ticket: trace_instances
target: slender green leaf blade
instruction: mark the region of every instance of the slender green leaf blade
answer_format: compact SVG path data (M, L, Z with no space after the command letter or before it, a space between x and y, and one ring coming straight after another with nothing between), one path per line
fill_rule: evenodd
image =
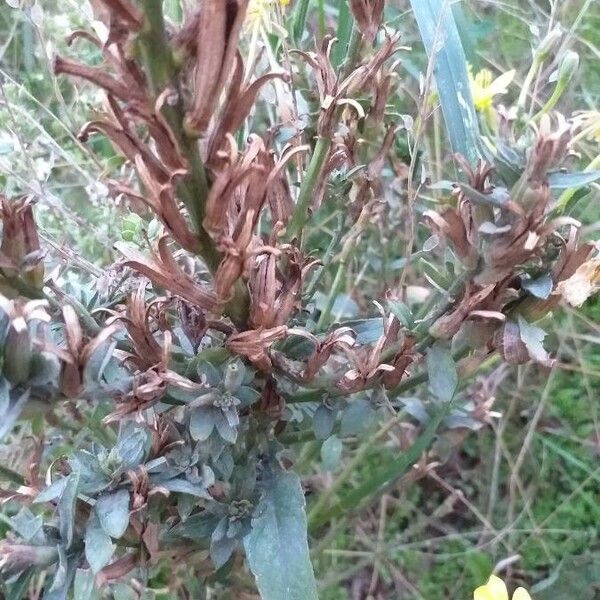
M292 29L293 38L296 44L299 44L305 31L308 9L310 0L299 0L295 11Z
M255 513L250 534L244 539L244 543L249 565L255 577L262 600L314 600L318 599L313 569L310 561L307 537L307 521L305 511L305 501L299 478L294 474L278 469L265 474L263 495Z
M585 171L569 173L554 173L549 176L548 181L551 188L559 190L564 189L576 189L583 187L600 180L600 170L593 170L591 171Z
M337 42L332 51L331 59L334 68L338 68L341 66L348 49L348 46L352 29L353 20L349 4L346 0L341 0L339 3L339 11L337 23L337 32L336 34Z
M479 129L470 87L465 54L448 0L410 0L416 18L421 37L430 60L434 61L434 73L447 131L453 151L461 154L471 162L475 162L481 155Z

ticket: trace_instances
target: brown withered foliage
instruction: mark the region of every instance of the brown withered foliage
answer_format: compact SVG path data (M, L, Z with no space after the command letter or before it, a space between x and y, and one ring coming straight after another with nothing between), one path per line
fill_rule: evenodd
M468 270L470 276L448 310L433 323L429 332L437 338L452 339L469 319L481 323L481 335L475 339L486 340L511 364L521 364L532 359L548 366L551 361L540 345L525 342L523 328L528 325L518 323L518 317L535 320L555 307L560 300L560 283L571 277L590 255L593 246L578 243L578 222L568 217L550 219L552 197L548 181L548 170L559 164L567 152L570 140L570 127L560 116L554 131L550 118L546 115L540 123L536 142L520 180L511 191L495 188L488 182L493 170L490 165L480 164L474 170L459 158L470 185L456 185L457 208L448 207L440 213L428 210L423 214L432 229L445 238ZM543 264L551 256L555 262L549 275L551 288L547 298L521 297L522 278L517 273L526 267ZM567 229L566 240L560 233Z
M414 340L403 332L399 321L392 315L387 316L383 315L384 332L372 347L352 348L343 343L340 347L353 366L350 370L346 371L337 385L346 392L352 393L375 385L379 383L390 389L398 385L407 372L408 368L419 359L418 353L414 351ZM388 354L389 358L384 357Z
M120 322L125 326L128 336L132 343L132 352L123 357L132 362L136 369L144 370L167 364L171 339L170 331L165 331L162 345L156 340L156 328L155 310L159 305L164 304L165 300L161 298L154 299L148 306L145 301L146 283L141 283L136 292L129 297L125 312L119 313L112 319L107 322L111 323Z
M101 49L108 68L91 67L58 57L55 71L87 79L107 91L107 114L85 125L80 136L85 140L92 132L103 132L136 168L141 189L116 181L109 182L114 193L125 195L146 205L162 222L170 237L186 251L203 254L200 242L179 201L179 186L188 179L194 158L182 141L182 134L203 139L200 148L210 183L200 214L204 217L199 225L211 240L218 257L211 285L182 268L164 234L149 258L128 246L120 245L124 263L169 293L180 298L190 310L202 315L193 342L197 346L204 335L207 315L217 315L247 287L249 295L246 323L236 322L238 330L227 338L227 348L265 370L272 369L271 347L288 335L287 323L298 312L304 282L315 261L304 256L301 251L280 241L295 206L285 169L291 160L298 161L311 147L293 142L278 157L272 149L273 137L251 135L245 147L240 150L233 136L252 110L261 87L276 78L287 80L284 73L267 73L248 82L238 40L248 0L208 0L193 12L171 40L179 77L163 89L156 89L136 60L131 59L130 46L144 25L137 10L126 2L100 2L97 14L110 25L110 34L105 43L87 34L77 33ZM333 40L326 37L317 53L299 53L313 69L319 95L318 135L334 137L339 107L348 107L360 119L366 116L363 107L351 97L367 91L377 97L376 107L369 117L370 126L380 126L393 77L383 67L398 49L398 35L387 35L374 55L339 81L329 59ZM138 293L131 301L123 320L134 346L129 358L142 371L156 367L165 348L157 343L147 324ZM377 181L394 137L394 128L389 126L384 144L362 177L355 204L361 206L380 193ZM317 207L325 190L326 174L343 163L356 164L359 158L354 155L355 138L351 132L345 137L338 137L317 184L313 207ZM366 41L372 42L381 22L381 2L354 2L352 6ZM273 226L268 240L257 234L258 223L267 216ZM184 118L183 134L166 115L174 112Z
M286 337L288 330L287 326L283 325L267 329L260 328L255 330L250 330L240 333L236 333L229 337L226 343L226 347L235 354L245 357L260 370L267 372L271 371L272 367L272 360L270 356L270 350L275 342L280 341Z
M280 449L298 434L317 437L317 426L298 425L317 403L332 434L338 414L357 400L373 413L385 401L429 378L431 416L448 417L463 380L495 352L507 364L554 364L543 344L545 332L534 323L564 300L579 302L600 286L600 261L591 244L581 243L579 223L569 217L554 218L549 174L568 154L573 126L560 117L533 119L536 141L523 160L522 176L510 190L495 186L494 166L456 158L468 182L456 184L443 209L425 210L423 218L432 235L427 253L442 252L442 270L430 265L431 297L414 312L403 277L420 277L414 254L391 259L404 270L393 294L387 250L392 228L384 222L392 210L399 216L414 200L404 187L409 169L396 141L409 120L396 114L395 93L400 35L382 27L385 0L348 0L355 22L345 62L332 61L335 38L321 34L315 51L287 50L292 36L282 42L282 69L270 45L249 65L239 42L250 0L207 0L186 3L181 27L148 10L162 3L127 0L92 0L94 15L106 25L106 39L77 30L68 41L92 44L104 61L95 67L57 56L54 72L87 81L105 92L105 106L80 128L79 139L84 143L94 135L106 136L126 161L125 178L107 180L110 191L161 223L155 239L148 230L133 244L117 243L118 258L87 304L59 289L62 266L44 281L43 256L30 198L0 199L0 307L2 314L1 404L11 419L30 397L60 403L77 426L84 424L89 402L99 399L112 404L90 436L98 445L53 462L43 478L46 444L38 439L25 477L17 474L12 489L0 489L0 500L33 506L47 483L53 484L43 503L52 518L35 532L53 543L32 545L11 535L0 544L0 575L12 577L33 568L62 576L91 570L96 585L105 586L126 576L140 595L146 590L135 578L166 555L177 571L192 554L203 578L241 567L241 549L267 500L264 489L292 467L292 453ZM470 393L468 415L477 425L491 421L495 387L485 381ZM268 109L267 126L256 104L265 85L286 93L290 105ZM344 291L370 319L334 322ZM400 431L400 451L422 442L421 424L390 423ZM102 501L118 503L123 529L118 536L103 520ZM404 483L435 474L431 457L425 451ZM365 281L388 296L384 307L357 288ZM334 516L345 500L330 493L323 501ZM431 374L432 347L440 353L440 374ZM326 217L312 230L309 219L321 206ZM99 556L93 554L94 535L104 544ZM410 156L420 138L408 132ZM583 291L572 290L573 277L584 280ZM356 498L370 486L358 485L349 498ZM398 176L390 193L389 165ZM323 519L318 503L309 521ZM455 366L454 348L467 355ZM293 403L309 402L307 411L296 410Z
M249 280L249 285L251 300L249 322L253 327L274 327L286 324L300 307L300 296L306 276L317 263L317 261L304 258L299 250L291 246L285 245L278 248L266 246L256 252L255 264Z
M378 76L386 61L399 50L398 44L399 34L394 34L386 37L381 47L369 61L355 69L341 82L331 62L331 52L336 39L326 36L317 52L308 52L296 51L307 63L312 69L315 77L319 97L320 111L317 126L317 136L322 137L331 137L337 123L336 114L340 106L349 105L360 116L364 116L364 110L358 102L352 99L352 95L369 89L376 84Z
M355 19L360 30L368 43L372 43L380 27L383 15L385 0L350 0L350 6Z
M203 310L214 311L218 305L217 296L208 285L195 280L192 276L185 272L175 259L169 247L169 240L167 236L162 236L159 240L155 251L150 258L128 246L120 246L121 251L125 258L124 266L128 266L145 276L157 285L171 292Z
M193 103L186 117L186 130L200 135L205 132L216 110L217 103L224 89L229 89L229 82L236 60L238 40L249 0L209 0L203 3L186 28L181 39L187 53L193 60Z

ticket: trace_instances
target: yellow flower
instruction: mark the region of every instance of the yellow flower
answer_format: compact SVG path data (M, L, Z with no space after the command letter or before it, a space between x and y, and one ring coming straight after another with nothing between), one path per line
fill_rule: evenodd
M283 10L290 4L291 0L251 0L247 12L247 21L251 23L261 23L268 28L271 20L270 15L271 11L277 7L278 4Z
M574 124L580 131L574 139L574 141L584 138L590 141L600 142L600 111L594 110L576 112L573 119Z
M487 583L483 586L478 587L474 592L473 600L509 600L508 592L505 584L501 579L494 575L491 575ZM532 600L528 592L524 588L520 587L513 593L512 600Z
M495 79L492 79L493 75L488 69L483 69L473 76L471 68L469 68L469 76L474 104L477 110L484 112L489 111L493 106L493 98L498 95L502 95L508 92L508 87L512 82L516 72L514 69L504 73Z

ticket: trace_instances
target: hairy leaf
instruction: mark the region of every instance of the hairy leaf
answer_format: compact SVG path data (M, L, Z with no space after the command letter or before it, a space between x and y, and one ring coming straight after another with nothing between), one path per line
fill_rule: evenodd
M71 545L73 538L75 515L75 505L77 498L77 489L79 481L79 473L73 472L66 478L67 482L58 503L58 508L61 537L67 548Z
M296 475L278 469L265 474L263 495L253 518L251 533L244 539L244 543L249 565L256 579L257 585L263 600L313 600L318 598L313 570L310 560L307 539L307 522L305 512L305 501L300 481Z
M98 500L95 506L95 511L101 526L107 534L116 539L120 538L125 532L129 523L129 492L126 490L119 490L115 492L101 496Z
M109 563L113 553L113 544L110 537L101 526L97 516L92 512L86 528L84 541L85 545L85 556L93 572L96 573Z
M430 392L437 401L442 402L448 402L452 400L458 384L458 378L455 364L449 349L441 343L436 343L428 350L426 358Z

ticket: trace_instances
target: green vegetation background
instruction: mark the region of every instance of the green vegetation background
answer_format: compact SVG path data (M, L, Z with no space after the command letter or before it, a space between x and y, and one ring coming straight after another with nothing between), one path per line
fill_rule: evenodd
M325 600L372 597L438 600L469 597L499 561L508 560L513 580L537 587L539 600L594 600L593 584L600 582L600 424L597 417L600 397L600 300L591 300L582 310L570 311L552 322L552 347L559 352L559 366L551 372L528 366L508 374L497 391L495 409L503 414L495 425L470 434L439 471L408 486L357 516L335 523L330 535L314 544L316 565ZM45 0L31 5L24 18L0 0L0 186L19 191L41 187L45 200L41 205L44 239L51 248L65 247L73 254L69 257L93 272L110 262L112 244L128 229L127 216L107 200L101 176L121 168L122 162L106 141L96 137L87 149L73 135L100 101L96 91L54 79L49 70L52 53L65 47L64 37L73 29L88 26L85 5L71 0ZM516 67L521 78L528 66L532 38L554 19L574 38L572 46L582 55L582 67L576 84L560 106L567 115L575 107L600 108L600 3L571 0L555 3L514 0L499 2L470 0L455 5L455 14L472 69L491 68L495 74ZM592 232L600 223L600 199L596 190L580 206L577 215ZM358 474L395 457L397 447L374 450L357 467ZM403 2L397 2L398 24L411 42L417 39L412 18ZM406 68L424 63L417 43ZM318 457L305 456L306 475L312 474ZM98 61L98 56L82 45L85 60ZM517 474L514 463L524 446L523 461ZM318 1L319 5L328 17L326 2Z

